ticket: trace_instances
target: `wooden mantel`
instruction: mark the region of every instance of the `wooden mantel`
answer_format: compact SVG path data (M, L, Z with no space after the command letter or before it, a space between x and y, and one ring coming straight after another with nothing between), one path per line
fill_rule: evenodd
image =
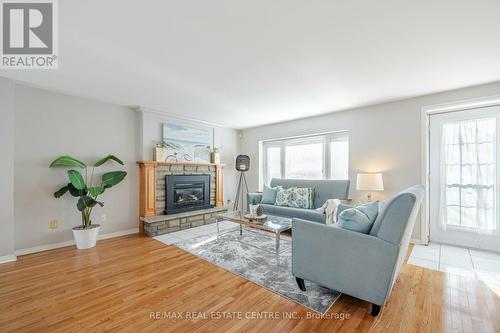
M211 163L195 162L185 162L181 163L177 162L168 162L148 161L138 161L137 164L141 165L145 164L157 166L171 166L175 165L182 166L216 166L222 167L226 165L224 164Z
M151 217L157 215L156 208L156 168L159 166L215 166L215 203L216 207L220 207L224 205L223 192L223 170L224 164L206 163L196 163L190 162L182 163L149 161L138 161L137 163L140 169L140 217ZM140 221L140 229L143 233L143 225Z

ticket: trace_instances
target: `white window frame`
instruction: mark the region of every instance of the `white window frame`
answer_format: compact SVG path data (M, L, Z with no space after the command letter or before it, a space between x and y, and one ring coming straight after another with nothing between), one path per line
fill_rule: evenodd
M332 132L308 135L260 141L262 143L258 146L262 149L261 154L262 159L262 170L259 183L262 184L267 184L269 180L267 172L268 172L267 149L274 147L280 147L280 169L281 177L284 178L286 174L286 147L301 144L306 144L317 143L319 140L323 145L323 154L322 179L331 179L331 154L330 143L334 141L335 138L342 137L346 137L349 145L349 138L348 131L335 131L337 132ZM348 168L349 166L349 156L348 158Z

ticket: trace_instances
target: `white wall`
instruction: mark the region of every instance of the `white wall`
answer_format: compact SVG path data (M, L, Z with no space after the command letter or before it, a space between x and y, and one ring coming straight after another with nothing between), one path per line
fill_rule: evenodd
M60 94L16 84L15 94L16 110L15 135L15 174L14 178L15 194L15 248L22 249L70 240L72 236L71 228L81 222L75 199L67 194L63 198L55 199L52 193L68 182L65 168L48 168L52 160L61 155L68 154L87 163L92 163L110 153L115 154L125 162L125 167L109 162L102 170L124 169L128 174L124 181L115 187L106 191L102 197L105 207L96 207L93 213L93 223L101 224L101 235L138 227L138 168L135 161L139 158L138 139L138 114L134 110L123 107ZM59 228L55 230L48 229L50 219L59 219ZM108 217L105 222L100 222L102 213ZM2 127L5 122L2 116Z
M141 155L143 160L153 160L153 149L157 143L162 139L162 123L168 121L173 121L188 124L214 128L214 142L215 146L220 148L221 152L221 163L226 164L224 171L224 201L226 204L228 200L234 201L237 183L237 175L234 166L236 157L239 153L240 147L240 140L238 136L238 131L228 128L208 126L194 121L189 121L172 117L167 115L163 115L157 112L142 111L140 114L141 118L140 123L141 141L140 145L142 151Z
M0 256L1 257L14 255L14 180L14 126L15 122L14 83L10 80L0 78L0 155L2 160L0 164Z
M403 189L414 184L421 183L421 107L447 102L500 94L500 82L496 83L415 98L389 103L366 107L288 122L242 130L241 152L250 155L255 167L258 163L258 142L261 140L339 130L348 130L350 138L350 171L351 187L350 196L355 199L361 198L366 193L357 193L355 189L355 181L357 172L383 172L386 191L374 195L375 200L379 198L384 200ZM258 190L258 168L254 167L249 173L248 178L252 190ZM420 226L418 221L413 233L413 238L420 239Z

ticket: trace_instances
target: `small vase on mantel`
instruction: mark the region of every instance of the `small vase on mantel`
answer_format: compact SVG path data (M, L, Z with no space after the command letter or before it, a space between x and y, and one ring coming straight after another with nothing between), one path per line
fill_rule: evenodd
M162 140L158 143L157 143L155 149L154 147L154 152L153 157L154 155L154 161L161 162L165 162L167 157L167 153L166 142Z
M214 148L212 152L211 153L211 163L218 164L222 163L221 162L221 156L219 148Z

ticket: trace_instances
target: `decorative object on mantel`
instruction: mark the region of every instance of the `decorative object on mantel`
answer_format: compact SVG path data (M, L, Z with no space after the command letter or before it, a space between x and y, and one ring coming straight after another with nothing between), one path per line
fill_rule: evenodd
M370 202L372 201L372 197L371 192L374 191L383 191L384 189L382 173L357 173L357 190L362 191L368 191L367 196L367 201Z
M240 176L233 208L233 211L238 211L239 209L240 199L241 201L241 210L245 210L243 201L246 196L244 191L243 184L245 185L246 193L249 192L247 183L245 175L245 172L249 170L250 164L250 159L248 155L238 155L236 159L236 170L240 172Z
M167 145L166 141L162 140L161 141L157 143L155 148L154 149L154 161L165 162L167 157Z
M216 147L214 147L211 153L211 163L220 164L221 162L221 158L220 149Z
M165 122L163 125L163 139L166 143L167 155L165 161L170 162L175 162L179 163L186 162L210 162L211 148L213 140L213 129L209 128L193 127L171 122Z
M59 198L68 192L74 197L79 198L76 206L82 217L82 225L78 226L72 228L75 241L78 249L84 249L91 248L95 246L100 227L98 224L92 224L91 219L91 215L93 208L97 205L104 207L103 203L96 199L107 190L121 182L127 174L125 171L113 171L102 174L100 182L94 183L95 169L109 161L114 161L123 166L123 161L113 155L109 155L101 159L94 164L91 170L88 170L88 166L84 163L69 156L65 155L54 160L49 167L70 167L84 169L85 179L78 170L72 169L67 171L70 182L54 193L54 198Z

